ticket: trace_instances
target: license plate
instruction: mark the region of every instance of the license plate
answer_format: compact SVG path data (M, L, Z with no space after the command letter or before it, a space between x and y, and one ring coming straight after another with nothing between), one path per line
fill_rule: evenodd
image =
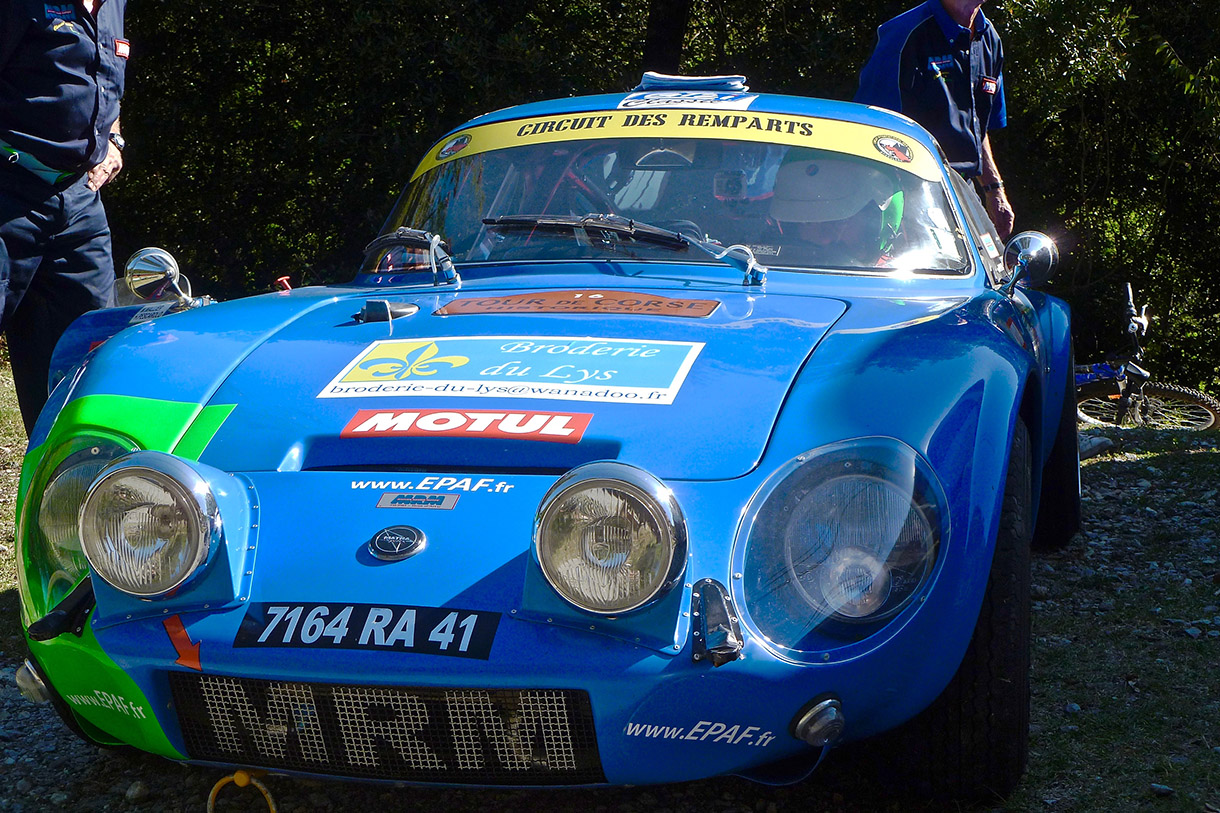
M234 639L234 647L273 647L374 650L482 659L488 659L500 617L499 613L459 609L395 605L312 603L252 603Z

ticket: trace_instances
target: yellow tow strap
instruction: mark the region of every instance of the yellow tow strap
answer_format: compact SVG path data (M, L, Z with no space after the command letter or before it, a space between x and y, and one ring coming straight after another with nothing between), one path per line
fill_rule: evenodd
M244 770L237 770L234 774L222 778L214 786L209 795L207 806L207 813L214 813L216 799L220 790L231 782L241 789L251 784L260 791L268 807L269 813L277 813L277 807L268 789L257 777L254 773ZM258 776L264 775L263 771L259 772Z

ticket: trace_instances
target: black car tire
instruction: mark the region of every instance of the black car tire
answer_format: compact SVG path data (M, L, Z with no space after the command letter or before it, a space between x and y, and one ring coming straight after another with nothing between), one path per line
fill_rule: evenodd
M996 547L983 602L969 647L950 684L926 710L882 739L880 752L891 780L896 773L917 795L942 800L996 802L1015 789L1026 769L1029 739L1030 661L1030 625L1031 457L1028 430L1019 419L1014 433Z
M1079 443L1073 366L1069 358L1067 380L1055 442L1043 471L1038 514L1032 542L1033 549L1039 551L1056 551L1067 546L1081 526L1081 507Z

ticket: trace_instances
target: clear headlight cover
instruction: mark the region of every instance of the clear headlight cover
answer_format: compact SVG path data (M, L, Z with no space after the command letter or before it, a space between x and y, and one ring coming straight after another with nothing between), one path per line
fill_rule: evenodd
M113 464L90 488L80 515L80 537L84 553L95 573L119 590L144 598L163 596L183 584L205 563L220 537L220 519L216 501L206 481L186 463L170 455L156 452L137 452Z
M685 564L687 539L684 519L671 491L655 478L638 469L614 462L596 462L573 469L552 487L541 504L535 526L535 548L544 576L562 597L580 609L602 615L615 615L638 609L653 601L674 583Z
M47 455L35 473L19 520L22 555L19 559L22 583L30 592L32 615L43 615L56 605L86 573L88 566L81 547L78 525L80 510L89 486L106 466L131 450L131 446L113 439L83 434L71 439Z
M747 518L744 597L750 617L769 642L796 653L824 648L827 641L809 639L815 628L821 635L854 640L870 634L911 604L932 573L946 526L939 489L926 465L913 450L897 441L877 438L833 445L801 457L773 478L756 499Z

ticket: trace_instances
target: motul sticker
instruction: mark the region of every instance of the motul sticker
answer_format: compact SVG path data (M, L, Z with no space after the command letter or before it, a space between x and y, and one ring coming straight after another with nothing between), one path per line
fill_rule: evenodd
M484 410L385 410L366 409L358 411L341 432L341 437L437 436L479 437L501 439L518 439L565 443L579 443L593 415L584 413L519 412Z

